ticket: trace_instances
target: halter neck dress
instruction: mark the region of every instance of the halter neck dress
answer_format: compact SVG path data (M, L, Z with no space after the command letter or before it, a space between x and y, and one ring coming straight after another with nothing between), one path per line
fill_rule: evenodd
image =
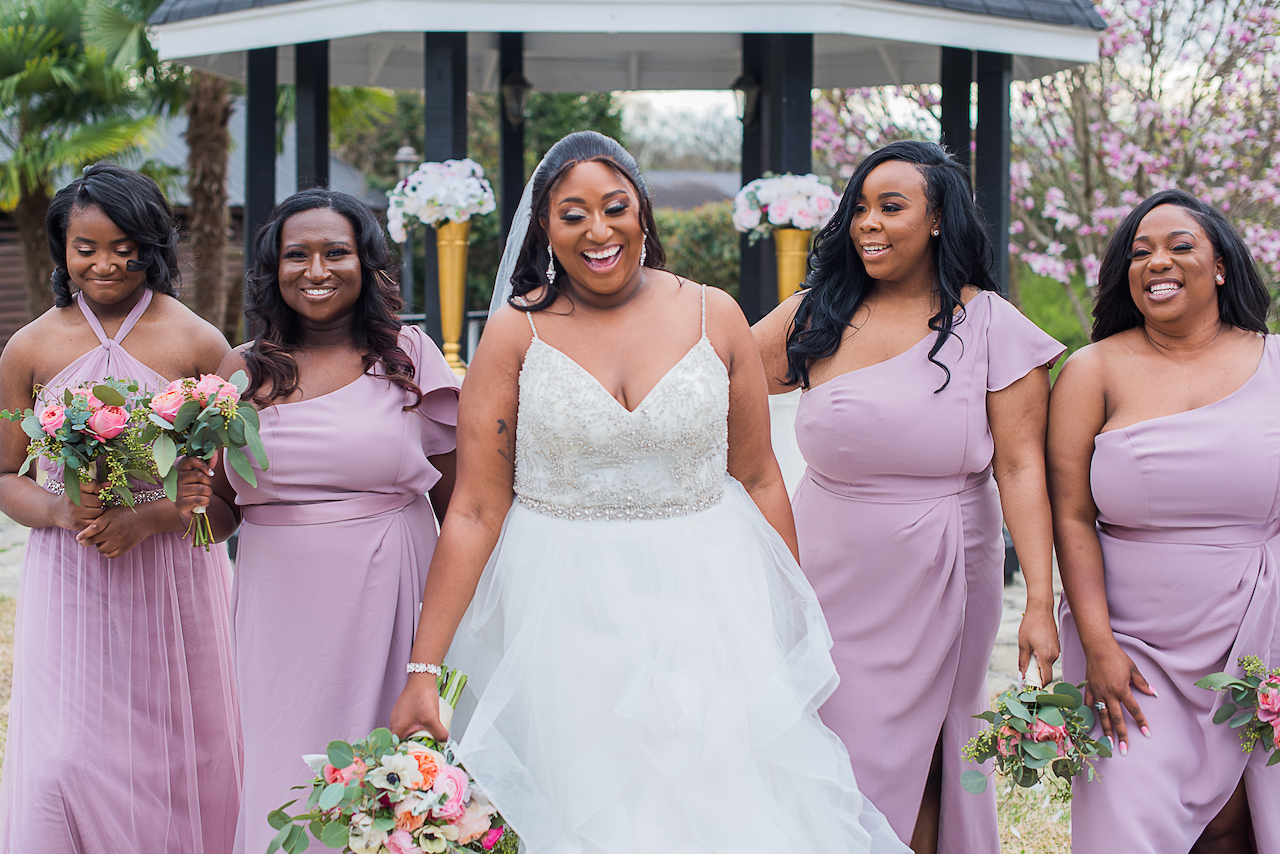
M1214 671L1241 675L1237 658L1255 654L1271 667L1280 667L1280 368L1280 337L1268 334L1257 371L1240 389L1211 405L1144 421L1097 435L1091 466L1091 491L1098 510L1097 529L1103 555L1107 600L1113 635L1159 696L1133 692L1149 723L1151 738L1143 738L1128 715L1128 755L1097 760L1098 780L1076 783L1072 803L1073 851L1083 854L1186 854L1243 779L1259 854L1280 854L1280 767L1265 767L1268 753L1243 753L1237 731L1211 720L1227 696L1193 686L1195 681ZM1084 680L1085 661L1074 617L1064 595L1061 604L1064 673L1072 682Z
M31 530L20 576L12 696L0 799L5 811L0 837L0 852L55 854L222 854L230 847L239 803L241 747L230 647L230 567L224 548L196 549L178 533L153 534L120 558L110 559L75 541L75 533L55 526ZM169 381L125 350L125 339L151 303L152 291L146 290L112 339L79 295L76 302L101 343L57 373L42 399L56 399L67 388L108 377L133 379L155 392ZM60 479L60 471L47 471L51 481Z
M989 708L986 676L1002 612L1003 551L1001 506L991 467L994 444L987 417L986 398L1058 358L1065 349L996 293L985 291L971 298L936 358L951 370L945 389L943 370L926 359L937 332L892 359L840 375L801 394L794 429L808 468L793 497L802 566L816 591L835 638L833 653L842 682L820 713L849 749L861 785L905 842L912 836L939 734L943 743L939 854L997 854L1000 847L993 786L983 795L968 794L960 785L961 772L976 765L962 761L961 748L986 725L970 717Z
M785 543L726 469L729 376L706 331L633 410L628 410L580 365L539 337L529 314L533 334L519 377L514 503L445 661L471 676L452 729L459 757L522 840L528 854L784 854L908 852L873 806L861 795L840 739L819 722L816 710L835 685L828 633L817 602Z
M428 458L454 451L459 381L434 344L415 326L401 328L399 344L415 365L415 381L424 394L421 404L405 412L416 398L388 380L364 373L348 385L318 397L265 407L260 413L261 437L268 455L268 470L255 469L257 486L251 486L228 467L227 474L243 511L233 596L236 677L240 691L245 750L244 797L234 850L238 854L262 854L277 833L266 820L269 813L298 795L289 788L309 782L314 775L300 757L325 751L331 739L364 739L374 728L387 726L394 702L403 687L427 571L438 531L427 493L441 477Z

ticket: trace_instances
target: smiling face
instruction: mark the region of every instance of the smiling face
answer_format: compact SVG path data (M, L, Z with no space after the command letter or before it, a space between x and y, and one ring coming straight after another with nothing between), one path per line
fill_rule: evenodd
M317 208L298 213L288 218L282 225L278 283L283 301L304 320L314 325L330 325L348 320L362 290L361 268L353 226L345 216L327 208Z
M1149 321L1166 322L1218 314L1218 276L1223 275L1224 267L1205 231L1188 210L1179 206L1165 204L1152 209L1140 222L1130 250L1129 281L1130 296L1139 310Z
M589 161L573 166L552 189L548 219L542 222L556 258L573 284L601 295L616 294L639 280L644 231L640 218L640 202L635 189L628 180L604 163Z
M915 165L902 161L889 161L878 166L866 176L856 201L849 234L868 273L876 281L899 282L919 274L921 269L931 266L931 231L937 227L937 214L931 210L927 200L925 178Z
M119 228L99 206L93 204L82 207L74 207L69 213L67 227L66 267L71 281L82 291L89 302L98 306L118 305L137 292L145 277L145 271L131 272L127 270L127 261L138 259L139 245Z

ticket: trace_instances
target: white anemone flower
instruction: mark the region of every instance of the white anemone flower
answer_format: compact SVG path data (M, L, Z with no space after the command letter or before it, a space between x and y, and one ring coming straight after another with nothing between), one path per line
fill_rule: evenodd
M418 788L423 784L424 778L414 757L399 753L392 753L383 757L375 768L365 778L377 788L395 792L402 792L407 788Z

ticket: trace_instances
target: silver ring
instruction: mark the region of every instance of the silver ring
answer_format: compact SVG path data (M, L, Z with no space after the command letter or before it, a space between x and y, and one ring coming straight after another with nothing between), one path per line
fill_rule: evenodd
M1094 705L1095 709L1100 712L1105 712L1107 708L1106 703L1102 701L1097 701Z

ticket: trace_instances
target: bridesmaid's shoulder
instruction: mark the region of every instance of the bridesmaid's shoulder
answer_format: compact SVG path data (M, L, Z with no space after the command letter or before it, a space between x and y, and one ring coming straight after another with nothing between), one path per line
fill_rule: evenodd
M155 293L148 314L154 313L152 320L153 328L163 331L163 335L185 350L194 354L196 362L200 364L218 363L228 350L227 340L219 329L196 313L177 298L162 293Z
M53 357L57 360L62 358L61 354L54 354L51 350L65 347L73 350L79 345L69 340L78 333L91 337L92 333L77 306L73 303L67 306L50 308L12 334L0 355L6 369L12 369L19 364L32 365L41 357Z
M1133 357L1133 345L1141 332L1135 329L1122 331L1099 341L1088 344L1072 353L1064 363L1055 385L1065 384L1069 385L1082 384L1105 387L1109 376L1124 369Z
M228 378L237 371L244 371L248 374L248 366L244 355L254 342L250 341L241 344L232 349L224 356L217 371L218 375L224 378Z

